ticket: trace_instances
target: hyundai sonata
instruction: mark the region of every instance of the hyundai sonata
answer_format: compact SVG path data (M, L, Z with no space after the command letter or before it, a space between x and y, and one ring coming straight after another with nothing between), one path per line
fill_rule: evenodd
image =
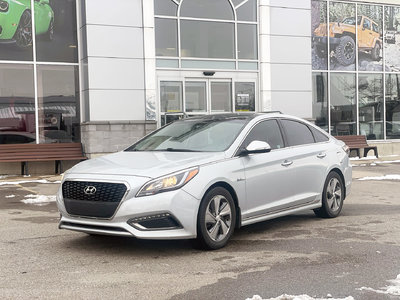
M344 199L350 193L352 169L349 160L347 146L311 123L295 117L272 112L264 114L225 114L194 117L174 122L148 135L124 151L80 163L65 173L61 186L57 194L57 204L61 214L59 227L91 234L130 236L142 239L196 239L199 244L208 249L217 249L225 246L236 228L250 224L306 210L313 210L317 216L333 218L340 214Z

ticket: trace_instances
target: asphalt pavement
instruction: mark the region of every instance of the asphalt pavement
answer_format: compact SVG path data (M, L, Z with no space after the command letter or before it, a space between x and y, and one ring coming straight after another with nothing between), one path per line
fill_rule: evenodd
M341 216L335 219L322 219L315 217L312 211L247 226L237 230L226 248L216 251L202 251L193 249L190 241L151 241L117 237L94 236L58 229L58 213L53 199L61 178L52 176L32 177L8 177L0 179L0 299L106 299L110 298L129 299L244 299L259 295L265 299L277 297L283 294L298 295L304 294L321 298L344 298L351 295L355 299L399 299L400 295L390 294L387 289L397 283L389 282L400 274L400 183L396 176L400 177L400 161L389 162L381 160L354 161L352 193L345 202ZM376 177L371 180L359 180L367 177Z

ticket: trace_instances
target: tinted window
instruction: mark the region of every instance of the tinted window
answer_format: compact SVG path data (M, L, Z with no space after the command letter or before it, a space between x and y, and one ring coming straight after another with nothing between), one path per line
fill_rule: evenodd
M368 19L364 19L364 21L363 28L370 29L371 27L371 23Z
M259 123L254 127L248 135L243 145L246 148L251 142L256 140L261 141L267 142L271 147L271 149L276 149L283 148L284 144L280 129L276 120L268 120Z
M314 143L314 139L312 134L309 128L304 124L296 121L288 120L282 120L283 127L284 127L287 138L288 145L291 146Z
M328 136L327 136L318 130L313 127L309 126L311 127L309 127L313 134L316 142L318 143L320 142L324 142L329 140Z

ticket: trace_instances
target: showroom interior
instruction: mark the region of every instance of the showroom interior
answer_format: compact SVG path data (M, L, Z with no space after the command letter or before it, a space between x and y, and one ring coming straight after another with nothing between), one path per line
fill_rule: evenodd
M115 0L111 4L104 0L0 0L0 116L0 144L82 142L86 154L91 157L122 150L143 136L163 125L180 118L214 113L237 112L260 112L277 110L310 120L333 135L365 135L370 143L378 145L382 154L392 154L400 148L400 6L393 0L362 1L302 0ZM2 170L14 168L4 164Z

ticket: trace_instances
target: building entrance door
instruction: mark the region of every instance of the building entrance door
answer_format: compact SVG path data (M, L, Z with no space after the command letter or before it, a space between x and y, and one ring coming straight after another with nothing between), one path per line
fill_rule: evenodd
M178 81L166 81L160 80L160 102L161 126L182 117L218 113L245 111L255 111L256 85L256 81L233 81L232 78L215 78L211 79L205 78L186 77Z

